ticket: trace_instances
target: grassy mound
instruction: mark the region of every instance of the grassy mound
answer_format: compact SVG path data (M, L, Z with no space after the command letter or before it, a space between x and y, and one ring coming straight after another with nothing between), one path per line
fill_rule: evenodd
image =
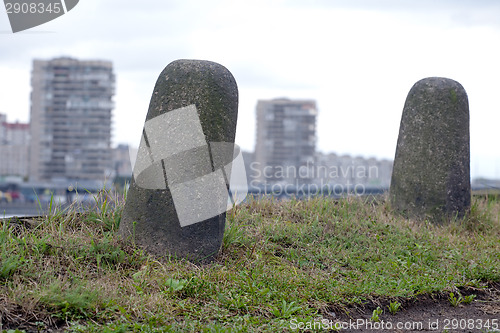
M467 286L479 288L500 280L500 201L490 197L475 197L470 217L438 226L429 223L407 220L393 214L385 198L371 199L349 198L338 200L319 198L301 201L252 200L228 212L223 247L215 263L200 266L181 260L160 261L115 236L120 221L121 201L116 199L111 210L110 196L106 193L98 198L99 208L81 214L73 209L58 211L39 219L13 219L0 221L0 331L12 329L31 331L61 330L79 332L173 332L177 331L208 332L272 332L289 330L292 317L295 322L315 320L331 312L347 312L350 306L378 299L393 300L392 304L424 294L456 292L457 288Z

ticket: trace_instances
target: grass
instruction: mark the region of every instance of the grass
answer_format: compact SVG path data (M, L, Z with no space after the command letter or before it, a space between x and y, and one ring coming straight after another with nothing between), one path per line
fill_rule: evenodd
M299 201L252 200L228 212L226 231L220 255L212 264L198 265L182 260L159 261L133 245L121 242L116 233L120 220L122 201L103 191L96 199L97 209L78 214L74 208L63 212L55 210L49 216L31 224L5 220L0 225L0 331L17 327L22 330L41 331L60 326L71 332L272 332L289 330L292 317L298 322L316 320L331 311L347 311L349 305L362 303L373 299L402 300L425 294L457 292L457 288L468 286L481 289L491 282L500 281L500 202L494 197L475 197L470 217L443 225L407 220L393 213L385 199L371 200L352 198L338 200L321 198ZM399 311L394 302L390 312ZM2 328L2 320L12 326Z
M391 303L387 306L390 313L394 315L395 314L399 311L401 307L401 303L400 303L396 301L394 302L389 302Z

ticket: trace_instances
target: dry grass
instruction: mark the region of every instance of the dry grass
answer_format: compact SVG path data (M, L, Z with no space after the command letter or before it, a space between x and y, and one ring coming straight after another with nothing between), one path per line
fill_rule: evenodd
M298 201L251 200L229 212L222 251L213 264L199 266L182 260L159 261L136 248L121 242L114 233L120 222L121 201L106 194L98 198L98 209L81 214L72 211L58 212L37 221L3 221L0 227L0 329L15 328L34 331L61 328L78 332L116 332L233 331L238 332L255 331L270 332L287 330L291 317L304 321L314 319L329 311L379 298L410 299L419 295L455 290L463 286L482 288L495 281L500 281L500 202L494 197L476 197L470 216L465 219L437 226L430 223L407 220L393 214L385 198L369 199L350 198L339 200L320 198Z

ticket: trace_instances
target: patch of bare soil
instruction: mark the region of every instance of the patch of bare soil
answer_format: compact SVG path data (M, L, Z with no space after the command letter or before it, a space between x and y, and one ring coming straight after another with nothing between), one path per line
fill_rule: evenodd
M336 327L343 325L341 332L390 332L405 333L438 332L462 333L477 332L500 332L500 283L496 283L485 289L468 288L459 290L463 297L472 294L477 296L471 304L464 304L454 307L449 300L449 292L431 296L424 295L413 300L398 300L402 305L401 309L395 314L390 314L388 310L389 300L374 300L360 307L346 308L343 312L335 311L336 318L333 318L333 313L329 312L331 321L338 323ZM370 321L373 311L378 307L384 310L379 322Z

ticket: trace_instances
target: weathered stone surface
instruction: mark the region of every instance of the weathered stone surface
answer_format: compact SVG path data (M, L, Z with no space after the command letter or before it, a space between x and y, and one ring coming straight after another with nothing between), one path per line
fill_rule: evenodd
M470 174L469 113L468 98L464 89L458 82L446 78L432 77L418 81L411 89L406 100L402 116L391 182L390 195L393 208L407 216L420 219L428 218L436 223L455 216L462 217L470 209L471 197Z
M209 261L219 252L224 232L226 213L189 225L181 226L173 198L173 186L189 180L190 177L194 178L211 173L216 169L205 144L216 142L234 143L237 119L238 93L236 82L230 72L224 67L214 62L194 60L178 60L169 64L158 77L152 96L146 120L141 146L146 157L141 161L139 155L134 168L134 176L137 166L142 174L131 181L122 217L119 233L126 238L134 238L136 244L144 247L146 251L161 257L170 255L195 261ZM182 115L183 119L199 118L198 126L194 121L185 121L180 125L175 123L174 111ZM170 157L158 162L156 155L164 154L167 150ZM177 193L182 194L184 190L189 190L188 186L177 186ZM155 183L159 178L166 179L167 185L162 189L162 181ZM153 166L148 160L147 150L155 162Z

